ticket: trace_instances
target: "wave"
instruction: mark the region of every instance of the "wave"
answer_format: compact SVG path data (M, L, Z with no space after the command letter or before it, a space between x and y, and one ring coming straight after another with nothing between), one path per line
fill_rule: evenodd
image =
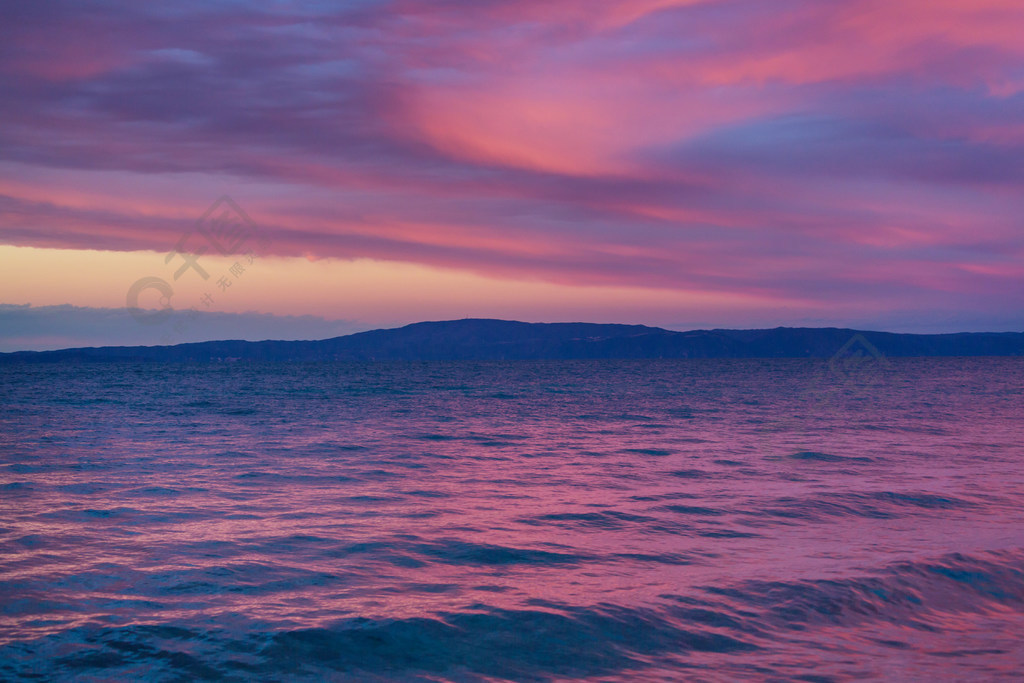
M408 618L347 618L311 626L290 627L262 622L238 622L224 616L204 631L180 624L83 625L29 641L12 642L0 648L0 675L7 677L128 677L144 670L150 678L230 679L237 678L372 676L406 680L514 680L537 681L585 677L641 679L669 664L677 674L689 667L697 673L712 654L718 671L756 670L762 678L793 678L771 664L797 635L813 633L832 642L828 650L834 654L862 653L873 647L900 648L908 652L946 658L984 656L998 650L963 647L941 651L913 645L913 632L924 638L961 628L972 619L1019 613L1024 601L1024 549L900 562L868 575L847 578L788 581L746 581L734 585L694 587L688 594L662 594L656 604L640 607L600 603L583 607L534 598L525 609L512 609L480 604ZM803 661L802 680L832 680L825 659ZM447 552L485 553L487 562L504 563L504 550L491 557L491 548L461 548L449 543ZM258 568L235 565L233 575L216 577L217 582L243 580ZM883 638L881 624L902 628L903 640ZM452 592L450 584L423 586L425 592ZM525 562L548 562L548 557L527 555ZM823 636L828 629L842 629L843 635Z
M939 629L949 621L943 615L953 616L963 612L987 612L1000 606L1018 608L1024 604L1024 550L986 552L974 556L956 553L936 559L899 562L884 569L876 575L844 579L827 579L803 581L751 581L736 587L703 587L708 594L729 598L738 608L756 610L760 626L768 631L775 629L804 630L815 625L847 626L866 621L883 621L907 627L925 630Z
M968 499L922 492L872 491L822 494L817 496L789 497L776 498L759 510L745 514L758 519L757 524L770 523L770 519L783 520L822 521L828 518L853 517L879 519L892 519L923 511L968 509L977 507L976 503Z

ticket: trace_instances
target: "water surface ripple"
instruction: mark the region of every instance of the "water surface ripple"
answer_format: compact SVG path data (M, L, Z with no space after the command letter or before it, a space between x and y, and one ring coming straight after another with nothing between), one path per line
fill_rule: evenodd
M1014 679L1024 660L1024 425L1021 407L1024 360L981 359L892 359L881 375L831 377L821 361L793 360L317 364L7 365L0 370L0 679L294 680L707 680Z

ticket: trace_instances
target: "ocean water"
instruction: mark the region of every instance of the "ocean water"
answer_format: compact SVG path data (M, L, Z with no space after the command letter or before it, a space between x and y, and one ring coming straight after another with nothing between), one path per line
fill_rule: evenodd
M186 364L6 365L0 371L0 680L289 680L516 681L591 680L1013 680L1024 670L1024 359L871 359L856 367L805 360L316 364Z

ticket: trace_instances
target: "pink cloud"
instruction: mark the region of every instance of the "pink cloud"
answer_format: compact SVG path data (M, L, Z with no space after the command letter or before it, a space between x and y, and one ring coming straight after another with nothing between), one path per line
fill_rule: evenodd
M1024 254L1018 235L1024 208L1024 98L1019 87L1024 81L1024 11L1010 2L892 1L738 3L730 1L542 2L404 1L329 12L272 4L207 4L160 11L133 5L55 5L47 11L7 6L1 22L0 85L7 94L0 105L0 240L10 244L122 250L167 249L208 201L229 190L264 224L281 256L389 258L488 274L572 284L612 284L800 297L809 292L869 302L883 291L910 302L924 291L1002 292Z

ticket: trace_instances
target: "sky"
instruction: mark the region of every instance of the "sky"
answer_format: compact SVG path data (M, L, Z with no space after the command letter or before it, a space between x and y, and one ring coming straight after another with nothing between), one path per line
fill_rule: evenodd
M173 343L208 338L313 338L419 321L475 317L641 323L671 328L835 326L915 332L1024 330L1024 6L1017 0L362 0L326 2L216 0L143 3L126 0L0 1L0 350L128 343Z

